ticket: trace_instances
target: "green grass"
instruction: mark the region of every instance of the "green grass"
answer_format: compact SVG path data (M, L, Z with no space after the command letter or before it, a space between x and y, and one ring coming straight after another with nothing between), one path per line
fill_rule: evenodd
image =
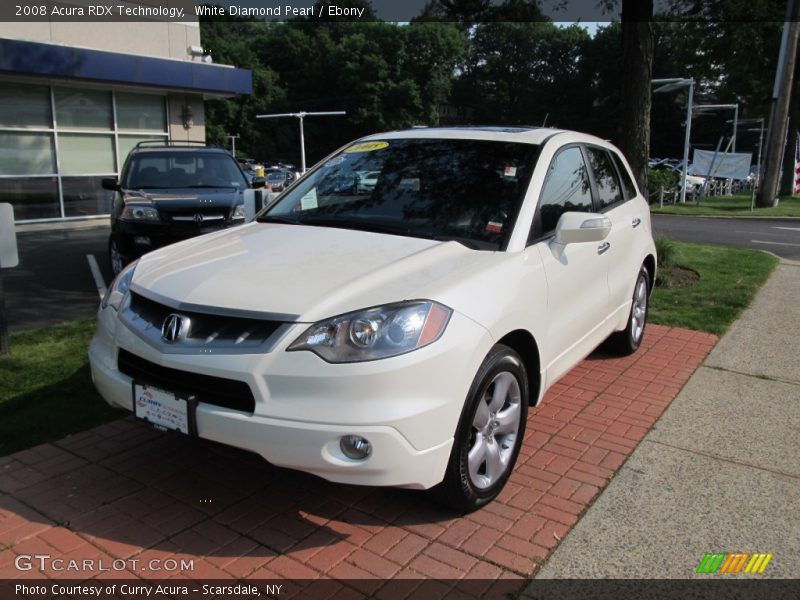
M777 207L769 208L756 208L752 211L750 210L751 194L739 194L741 195L724 196L702 199L699 206L687 197L686 204L665 204L663 208L659 208L657 204L651 206L651 213L658 214L689 215L696 216L745 216L774 217L778 216L789 217L800 217L800 197L785 197L781 199Z
M118 417L125 413L111 408L101 399L92 382L87 357L88 346L96 324L91 320L27 331L12 335L10 341L11 354L0 357L0 456L45 442L57 440Z
M718 334L724 333L730 325L751 302L757 291L766 280L779 261L776 257L756 250L738 249L712 245L689 244L673 241L677 254L672 259L674 264L692 269L701 276L695 285L679 289L656 287L652 297L649 318L650 322L681 327Z

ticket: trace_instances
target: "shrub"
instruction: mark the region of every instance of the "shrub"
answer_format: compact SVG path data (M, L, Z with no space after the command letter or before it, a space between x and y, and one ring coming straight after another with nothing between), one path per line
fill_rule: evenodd
M679 251L677 244L672 240L662 235L656 235L654 240L656 248L659 267L666 268L675 265L678 259Z
M648 169L648 195L657 200L660 189L662 188L666 191L674 190L679 187L680 178L680 174L675 171L664 169Z

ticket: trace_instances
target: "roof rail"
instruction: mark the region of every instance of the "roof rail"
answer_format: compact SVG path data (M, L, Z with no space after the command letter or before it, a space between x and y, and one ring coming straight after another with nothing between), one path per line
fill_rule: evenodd
M191 141L169 140L144 140L136 143L136 148L145 147L156 147L160 146L167 147L188 147L201 146L213 148L219 148L218 144L211 144L204 141Z

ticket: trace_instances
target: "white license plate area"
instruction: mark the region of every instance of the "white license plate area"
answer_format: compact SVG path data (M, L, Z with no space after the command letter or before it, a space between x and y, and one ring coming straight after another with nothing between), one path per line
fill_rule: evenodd
M133 395L134 415L138 418L148 422L160 429L176 431L189 435L190 431L190 407L187 399L179 397L174 393L147 385L134 383L133 388Z

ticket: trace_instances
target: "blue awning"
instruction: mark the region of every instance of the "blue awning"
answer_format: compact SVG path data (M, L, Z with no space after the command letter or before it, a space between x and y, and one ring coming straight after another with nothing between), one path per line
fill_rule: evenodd
M20 75L73 78L92 81L175 89L206 93L229 95L252 93L252 74L250 70L206 63L157 58L10 39L0 39L0 73Z

